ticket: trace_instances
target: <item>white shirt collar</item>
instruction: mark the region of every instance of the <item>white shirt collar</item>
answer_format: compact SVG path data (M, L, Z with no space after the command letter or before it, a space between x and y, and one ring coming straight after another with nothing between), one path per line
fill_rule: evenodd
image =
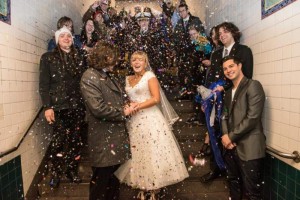
M227 47L224 46L223 51L223 58L225 54L225 49L229 50L228 51L228 55L230 53L232 48L235 43L236 42L233 43Z
M187 16L187 17L182 20L184 21L188 21L190 17L190 15Z

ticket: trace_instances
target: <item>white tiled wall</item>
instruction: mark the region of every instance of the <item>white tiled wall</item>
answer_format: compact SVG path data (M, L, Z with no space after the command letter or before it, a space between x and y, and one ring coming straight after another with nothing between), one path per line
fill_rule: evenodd
M207 31L213 26L225 21L231 21L239 27L243 34L241 42L247 45L252 49L254 56L254 78L260 81L263 85L267 97L264 112L264 127L267 138L267 144L277 149L290 153L296 150L300 153L300 69L300 1L295 2L267 17L261 20L261 0L200 0L200 6L198 0L192 0L193 7L205 8L204 14L204 19L208 28ZM295 164L292 160L281 159L299 169L300 169L300 164Z
M232 21L240 28L243 34L242 42L250 46L253 51L255 64L254 69L254 78L262 82L267 96L264 114L264 125L268 145L289 152L296 150L300 151L300 23L300 1L295 2L261 21L261 0L188 0L187 2L193 15L199 16L208 28L224 21ZM40 105L38 90L38 71L40 55L46 51L47 40L52 37L55 30L57 20L62 16L66 15L73 19L76 33L79 33L81 25L81 16L93 1L74 0L16 0L11 2L12 26L0 21L0 151L4 151L16 144L31 121ZM48 127L42 123L43 116L40 116L32 128L29 134L18 151L0 160L0 165L20 154L22 158L22 169L25 195L49 143ZM284 160L300 170L300 166L288 160ZM120 4L116 6L124 6Z
M11 2L11 26L0 21L0 152L7 150L17 144L26 129L30 124L35 114L41 105L38 90L39 63L40 57L46 50L47 44L47 40L52 37L56 28L56 23L59 18L63 16L67 16L73 19L76 33L79 33L82 24L81 17L88 7L94 1L76 0L77 1L69 0L15 0ZM43 116L41 116L35 123L24 141L18 151L11 154L0 159L0 166L21 153L22 163L22 169L24 185L24 192L26 193L34 176L49 143L49 136L46 131L50 129L42 122Z

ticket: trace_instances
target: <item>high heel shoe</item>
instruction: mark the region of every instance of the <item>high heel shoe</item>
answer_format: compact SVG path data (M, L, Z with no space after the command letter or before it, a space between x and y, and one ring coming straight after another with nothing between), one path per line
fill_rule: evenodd
M137 196L137 198L139 198L141 200L145 200L145 198L144 191L140 191Z
M156 191L151 191L150 194L150 199L148 200L157 200L159 199L156 199L155 195L156 193Z

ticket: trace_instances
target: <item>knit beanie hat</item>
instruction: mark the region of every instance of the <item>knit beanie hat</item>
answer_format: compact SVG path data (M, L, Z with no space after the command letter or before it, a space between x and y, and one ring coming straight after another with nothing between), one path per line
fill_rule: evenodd
M55 40L56 44L58 44L58 40L59 36L63 33L67 33L71 35L72 37L72 34L70 30L65 26L63 26L63 27L56 31L55 34ZM72 38L72 42L73 44L73 40Z

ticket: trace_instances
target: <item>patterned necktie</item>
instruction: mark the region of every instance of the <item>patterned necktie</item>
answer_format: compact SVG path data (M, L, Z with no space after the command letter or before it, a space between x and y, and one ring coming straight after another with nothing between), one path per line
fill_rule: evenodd
M224 57L228 56L229 51L228 53L228 49L225 48L224 55Z
M187 26L188 21L186 20L187 21L183 21L184 27L186 30Z

